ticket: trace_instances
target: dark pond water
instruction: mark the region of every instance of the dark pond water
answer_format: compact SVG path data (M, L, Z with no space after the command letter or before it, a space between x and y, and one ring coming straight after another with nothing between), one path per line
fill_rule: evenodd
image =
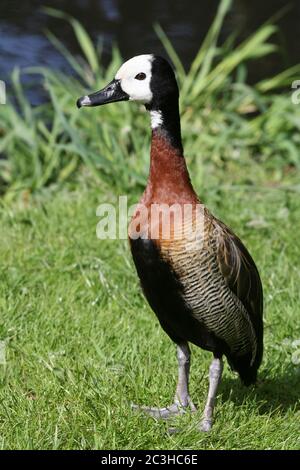
M188 66L198 49L216 12L219 0L95 0L51 0L42 2L34 0L0 0L0 79L8 80L9 75L15 66L21 67L43 65L68 71L68 65L46 38L44 32L49 28L74 54L78 54L79 50L70 27L64 22L45 15L40 9L44 5L54 7L69 13L80 20L95 41L102 39L104 46L104 60L109 61L111 47L114 42L118 44L125 59L137 54L148 52L162 53L163 49L153 30L153 22L159 22L175 46L185 65ZM225 22L221 39L225 39L234 29L239 32L240 40L281 9L289 4L290 8L278 22L281 31L276 40L280 47L279 53L256 64L250 70L250 81L268 75L294 63L300 62L300 0L285 1L281 0L235 0L232 9ZM43 99L38 86L34 93L29 94L31 101L37 102Z

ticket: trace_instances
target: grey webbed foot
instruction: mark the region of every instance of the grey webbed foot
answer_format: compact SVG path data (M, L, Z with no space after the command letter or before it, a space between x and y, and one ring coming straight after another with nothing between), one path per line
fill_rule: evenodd
M196 412L196 407L189 398L187 405L182 405L179 403L174 403L167 407L161 407L163 408L155 407L141 406L133 404L132 403L131 408L135 411L144 413L154 418L159 419L167 419L184 414L189 408L192 412Z
M188 408L193 412L195 412L196 408L189 395L188 384L189 380L190 358L190 350L187 343L177 344L178 373L178 379L174 401L174 403L167 407L161 408L133 405L132 406L132 410L143 412L155 418L167 419L185 413Z
M201 421L200 426L200 430L203 432L207 432L211 430L212 426L212 419L209 419L205 418Z

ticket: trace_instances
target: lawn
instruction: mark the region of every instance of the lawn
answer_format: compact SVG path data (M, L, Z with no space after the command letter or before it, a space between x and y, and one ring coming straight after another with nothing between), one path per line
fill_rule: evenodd
M265 293L265 353L257 387L246 389L226 366L219 392L215 424L211 433L205 434L197 430L206 396L210 354L193 346L192 355L191 394L200 411L175 419L178 434L168 435L169 424L131 413L130 403L166 405L172 401L176 379L176 364L175 347L161 329L155 317L143 299L125 241L98 240L95 231L97 222L96 209L104 196L92 179L88 185L86 177L76 189L46 192L31 199L1 206L0 296L1 318L1 338L6 344L6 364L1 364L1 434L1 448L95 449L295 449L300 447L299 419L300 415L300 372L296 340L300 340L299 305L299 259L300 201L298 192L277 187L249 187L225 189L202 197L215 214L230 224L245 241L256 260L262 276Z
M79 111L74 104L78 97L109 82L122 61L116 48L108 69L103 68L99 51L78 22L69 18L85 59L76 60L53 36L49 37L68 59L77 75L66 76L54 70L42 69L26 70L35 79L37 72L49 97L49 102L33 108L26 98L22 85L22 72L15 70L12 79L14 93L5 106L0 106L0 412L0 448L7 449L300 449L300 242L300 106L292 103L290 85L300 72L299 65L252 86L247 83L247 62L266 57L276 49L271 40L277 29L270 24L264 25L242 44L236 45L233 37L220 47L218 40L223 18L230 7L230 0L222 0L216 18L189 71L186 72L160 27L155 28L176 68L181 94L181 111L184 146L192 181L200 197L213 213L229 225L242 239L255 259L263 281L265 305L265 350L257 387L245 388L226 365L219 392L214 427L210 433L201 433L198 428L207 393L210 354L192 346L191 395L199 411L194 414L187 413L170 424L179 431L173 434L168 433L169 424L132 413L130 403L165 406L171 403L175 389L177 370L175 347L162 330L142 295L126 240L101 240L96 237L97 207L102 202L116 202L119 195L128 195L130 204L138 201L145 185L149 164L150 131L148 117L139 106L129 103L116 103L106 107ZM60 21L63 15L56 11L47 10Z

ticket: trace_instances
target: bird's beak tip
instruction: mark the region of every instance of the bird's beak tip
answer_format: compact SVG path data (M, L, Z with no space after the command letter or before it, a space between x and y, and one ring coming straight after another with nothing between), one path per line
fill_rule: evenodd
M84 96L78 99L76 103L77 107L80 108L83 106L91 106L91 100L90 100L89 96L85 95L87 96Z

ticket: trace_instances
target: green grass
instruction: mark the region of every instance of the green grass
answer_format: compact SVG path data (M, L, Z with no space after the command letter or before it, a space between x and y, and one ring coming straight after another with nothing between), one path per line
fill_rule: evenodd
M257 388L245 389L227 366L219 392L215 424L211 433L205 434L196 431L205 401L210 354L193 347L191 386L191 394L199 409L197 414L183 416L174 422L183 431L171 436L167 434L167 424L133 414L130 409L130 403L166 405L172 400L176 378L176 359L174 346L162 330L142 296L130 257L126 241L97 240L95 233L97 221L95 209L104 198L110 197L86 177L75 191L47 192L28 201L2 207L0 221L2 227L0 261L1 340L6 342L6 365L1 365L0 412L1 448L39 448L156 449L295 449L300 447L299 427L300 409L300 368L291 359L296 350L292 342L300 339L299 308L299 256L300 204L299 193L265 186L258 189L247 187L219 191L217 199L214 193L203 195L209 207L241 235L258 263L264 283L266 310L264 359Z
M189 71L185 72L179 59L160 27L155 27L176 67L181 90L182 127L187 161L195 188L208 207L240 235L256 261L262 277L265 295L265 351L258 387L245 389L227 367L219 392L215 425L209 434L197 432L207 392L207 377L210 354L192 347L191 395L200 412L192 416L188 413L174 422L182 432L169 436L167 424L131 413L130 402L163 406L171 403L176 383L176 362L175 347L163 332L142 296L126 242L96 239L96 209L100 202L115 202L118 195L128 194L131 203L137 202L145 184L148 170L150 134L148 116L132 103L118 103L96 109L77 110L74 101L85 92L97 89L111 80L121 61L116 48L108 70L101 66L101 50L94 46L80 24L69 17L87 62L77 61L49 32L49 36L71 63L78 76L69 77L48 69L27 70L27 74L41 72L50 102L34 108L25 99L21 73L16 70L13 75L17 108L10 102L0 108L0 215L1 237L0 261L0 448L117 449L299 449L300 387L299 345L300 333L299 262L300 194L300 107L291 103L290 83L300 71L297 67L250 87L247 83L247 63L275 51L271 40L277 29L268 23L238 47L231 37L223 46L218 44L219 30L231 1L223 0L214 22ZM48 13L63 19L65 15L48 9ZM5 346L6 363L1 353Z

